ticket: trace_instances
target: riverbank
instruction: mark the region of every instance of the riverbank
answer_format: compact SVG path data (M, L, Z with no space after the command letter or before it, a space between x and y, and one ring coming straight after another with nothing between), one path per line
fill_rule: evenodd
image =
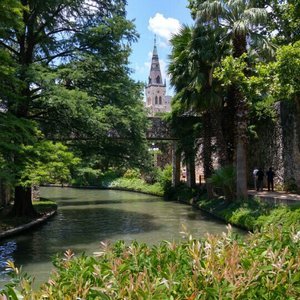
M7 238L25 231L42 224L56 214L57 210L57 205L55 202L43 199L43 201L37 201L33 202L34 208L39 215L35 218L22 217L18 217L12 218L7 215L12 207L9 206L0 210L0 240Z
M300 218L300 195L292 195L281 192L274 193L249 191L249 198L248 202L228 201L221 197L216 199L208 200L203 196L195 197L195 192L185 186L181 186L170 196L180 202L191 205L203 211L224 222L248 231L254 231L261 228L265 224L275 223L286 224L285 226L295 226L300 229L298 225ZM55 203L50 201L38 201L34 203L34 207L41 216L35 219L21 218L5 218L6 210L0 211L0 239L16 234L43 223L53 216L56 212L57 207ZM113 185L102 189L107 189L125 191L140 193L163 197L165 195L160 187L147 184L139 185L135 180L118 181ZM99 189L99 187L79 187L86 188ZM291 205L293 207L280 205L283 203Z
M146 229L157 235L159 228L164 228L172 222L179 231L179 224L185 216L187 221L192 221L193 228L204 228L193 222L195 215L202 215L195 210L173 202L153 201L141 201L134 203L144 208L146 212L132 215L129 220L141 220L134 228L144 226L141 231L131 231L129 227L133 222L125 222L123 217L132 211L132 201L137 195L126 193L130 210L125 209L124 201L117 201L114 191L111 200L107 196L112 192L102 191L61 189L61 194L54 189L47 191L56 199L63 198L62 202L72 202L68 205L62 205L59 214L63 211L69 214L69 219L65 213L63 218L54 218L59 222L56 227L44 226L40 236L35 234L35 241L28 244L39 245L43 254L53 247L47 241L54 241L55 249L71 249L55 259L55 272L44 281L49 283L38 289L34 289L30 277L23 277L13 264L10 265L13 280L3 292L7 295L7 300L16 291L35 299L47 298L52 299L97 299L138 299L142 298L175 299L262 299L267 295L267 299L299 299L299 289L300 263L298 259L300 240L300 234L292 228L286 230L276 224L242 237L232 231L229 225L227 234L224 224L222 232L214 234L204 234L196 238L190 230L179 240L171 240L170 230L166 230L168 238L160 238L160 243L152 247L148 233L146 242L136 240L132 234L138 235ZM121 228L125 225L126 235L130 232L130 239L135 241L128 244L124 239L112 243L102 239L101 247L95 246L93 253L81 255L82 246L87 245L91 250L91 243L98 244L100 232L109 232L105 226L111 220ZM100 206L99 215L95 215L95 204L100 201L102 192L104 205ZM184 214L179 213L177 217L167 215L183 208L188 209ZM67 224L75 224L75 218L80 216L78 228L70 228ZM76 206L74 192L82 197ZM79 240L80 252L76 251L74 242ZM158 214L162 216L159 222L153 220ZM89 222L91 227L81 228ZM85 235L77 239L76 233ZM58 236L62 237L61 245L57 239ZM38 259L34 258L34 264L38 264ZM164 202L156 208L155 204ZM89 201L93 206L88 209ZM208 224L210 229L214 221ZM32 249L25 249L32 254ZM214 199L220 203L222 199ZM222 204L228 207L228 202ZM82 211L86 207L86 214ZM66 231L60 232L65 227ZM49 266L49 271L54 268ZM162 212L163 207L167 210Z
M298 231L300 230L300 202L293 201L292 205L288 205L280 203L273 198L268 197L268 201L258 195L251 195L248 200L244 202L238 201L227 201L223 198L213 199L212 200L202 199L198 200L194 205L200 209L209 213L215 217L222 220L227 223L249 231L254 231L259 230L272 224L281 227L288 232L292 228Z
M62 295L68 298L92 298L118 299L131 298L157 298L171 299L175 294L178 299L238 298L243 299L259 299L268 294L268 299L298 299L300 270L297 258L300 240L300 233L293 227L278 226L287 211L281 211L276 221L273 217L273 225L269 225L254 233L241 238L230 230L226 233L203 235L203 238L195 239L190 232L186 232L186 238L176 242L170 240L170 232L168 231L168 239L152 248L147 235L147 242L134 242L128 245L124 242L108 243L103 242L101 248L93 255L77 255L69 250L55 262L56 272L51 275L51 285L46 285L38 290L33 289L30 279L23 278L14 265L9 267L16 272L15 278L22 278L11 283L14 289L6 289L5 293L8 297L11 292L17 290L36 299L47 297L51 299L61 299ZM209 202L199 198L193 205L211 212L222 211L229 207L235 214L234 205L240 209L248 209L252 212L257 211L266 215L272 213L258 200L252 201L248 208L243 202L227 202L220 198ZM90 209L83 217L85 225L89 219L91 228L101 228L102 232L107 231L103 226L113 219L115 224L122 219L122 209L127 216L129 212L120 207L120 202L116 201L117 208L109 209L109 200L104 190L105 207L99 211L105 210L104 214L90 219ZM52 247L45 242L51 240L66 223L71 224L64 218L64 222L57 225L56 229L50 228L39 237L35 236L38 243L46 236L48 237L43 242L43 253ZM139 219L146 230L151 225L146 218L150 211L156 215L161 211L161 207L157 210L152 205L157 202L141 202L142 207L148 206L144 215L134 215L133 220ZM99 234L92 235L93 231L85 228L84 233L88 240L78 239L81 245L89 245L90 241L99 241ZM62 195L52 191L48 192L57 199L62 198L74 205L74 194L67 195L68 189L63 189ZM64 237L61 246L55 238L55 245L60 249L74 249L66 245L69 234L60 234ZM165 202L163 206L170 212L180 209L178 203ZM163 212L162 227L174 220L178 229L178 218L164 218L167 214ZM77 206L66 206L65 210L71 214L72 220L77 213L72 212ZM85 200L93 191L77 191ZM95 190L95 197L91 202L99 201L99 192ZM101 226L94 225L96 220L101 220ZM295 223L295 219L288 215L288 219ZM189 213L188 220L195 219ZM157 226L151 230L157 234ZM80 231L71 230L73 235ZM128 199L132 199L136 195L130 195ZM80 206L85 207L81 200ZM198 214L194 209L192 214ZM84 215L81 209L80 216ZM120 226L125 225L121 221Z

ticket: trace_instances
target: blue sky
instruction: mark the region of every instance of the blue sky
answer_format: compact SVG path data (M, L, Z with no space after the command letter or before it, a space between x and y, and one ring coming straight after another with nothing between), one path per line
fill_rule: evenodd
M127 16L130 20L135 19L134 23L138 32L140 35L140 39L133 46L133 52L130 58L131 63L131 67L134 71L131 78L141 81L146 82L149 74L152 53L154 42L154 35L156 34L158 54L159 56L163 79L167 79L168 94L172 94L170 87L169 81L166 74L168 61L168 56L171 50L169 42L172 33L176 33L182 24L192 24L192 21L189 9L185 7L189 4L187 0L128 0L127 11Z

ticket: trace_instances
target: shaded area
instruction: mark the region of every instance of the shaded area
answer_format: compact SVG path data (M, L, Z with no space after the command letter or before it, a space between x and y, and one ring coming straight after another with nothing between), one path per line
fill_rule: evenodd
M67 248L76 249L76 252L86 252L86 245L91 243L98 242L105 240L111 240L116 235L135 233L135 234L149 231L158 230L160 226L152 222L153 218L151 215L125 211L118 209L110 209L104 208L96 209L78 209L74 210L68 210L59 214L41 228L25 234L21 237L16 237L15 240L18 246L13 255L15 261L25 264L29 260L40 261L48 261L53 254L64 252ZM26 258L23 256L26 252Z
M89 205L102 205L113 204L117 204L124 203L124 201L114 200L94 200L88 202ZM64 207L67 206L82 206L87 204L87 203L87 201L80 201L72 199L73 200L69 200L66 202L61 203L60 205ZM138 200L140 203L145 202L159 202L163 200L159 199L156 200L152 199L144 199L142 200Z

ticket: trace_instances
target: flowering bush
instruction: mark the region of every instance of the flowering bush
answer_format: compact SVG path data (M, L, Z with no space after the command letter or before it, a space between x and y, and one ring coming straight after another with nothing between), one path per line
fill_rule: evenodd
M300 233L293 230L286 232L277 226L250 235L244 240L238 238L229 231L219 236L209 235L204 240L197 240L188 235L184 241L178 243L174 242L163 242L159 245L151 247L145 244L134 243L127 245L121 241L111 245L103 243L101 250L93 256L82 255L77 258L72 251L68 250L63 258L56 258L54 262L56 269L47 283L42 286L39 291L33 292L28 278L16 281L13 287L12 283L4 292L8 296L18 290L27 299L163 299L300 299L300 258L299 254L300 238ZM10 268L15 269L11 263Z

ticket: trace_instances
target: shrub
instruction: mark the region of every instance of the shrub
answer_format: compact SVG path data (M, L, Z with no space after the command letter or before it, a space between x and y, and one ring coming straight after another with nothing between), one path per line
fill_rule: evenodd
M119 178L123 175L122 174L120 170L115 170L111 169L100 175L99 180L100 187L109 187L111 183L112 182L118 178Z
M171 187L172 185L172 167L171 165L167 165L163 170L160 170L158 177L158 181L162 187L166 194Z
M284 182L283 188L285 191L292 192L298 192L299 188L296 183L296 182L295 178L292 177L288 179Z
M125 178L141 178L141 174L139 170L137 169L128 169L123 176Z
M73 176L72 185L77 186L99 186L100 182L100 178L101 172L100 170L96 170L90 167L86 167L82 168L78 168L76 171L75 175Z
M275 226L248 236L244 241L231 234L230 227L228 233L220 236L208 235L206 239L197 240L190 237L186 240L181 242L164 242L153 247L135 242L127 246L122 240L112 245L102 243L102 248L93 257L84 255L76 257L72 251L68 250L62 258L56 258L54 262L56 270L51 276L50 280L37 291L33 293L30 279L21 280L20 275L12 263L8 267L16 272L12 274L14 279L4 291L7 296L16 294L18 290L29 299L146 299L275 299L300 299L300 262L299 257L300 233L294 231L286 232Z
M235 168L233 166L229 165L228 165L214 171L213 175L207 181L213 185L213 187L220 188L222 189L226 199L233 199L235 194L236 176Z
M143 179L135 178L130 178L132 179L121 177L123 178L118 178L110 182L108 186L106 187L115 188L116 188L128 190L142 192L151 194L159 196L163 196L163 190L160 184L159 183L151 184L151 185L146 183Z

